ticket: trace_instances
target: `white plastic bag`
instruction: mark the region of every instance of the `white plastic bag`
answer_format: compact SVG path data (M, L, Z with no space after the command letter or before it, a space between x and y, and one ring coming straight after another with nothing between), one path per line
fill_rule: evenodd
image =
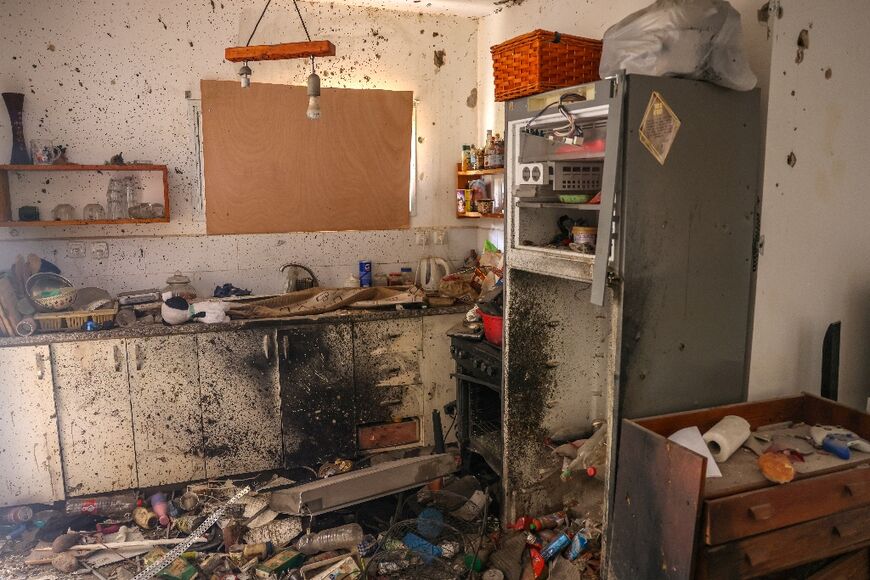
M756 86L757 79L749 66L742 48L742 31L739 13L725 0L658 0L653 4L628 16L607 30L604 35L600 72L602 78L613 75L624 68L627 73L645 74L655 76L676 76L706 81L736 90L749 90Z

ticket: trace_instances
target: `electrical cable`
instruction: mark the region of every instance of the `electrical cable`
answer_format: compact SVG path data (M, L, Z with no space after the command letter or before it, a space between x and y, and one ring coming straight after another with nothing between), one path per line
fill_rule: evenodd
M272 0L268 0L256 23L247 41L245 46L249 46L255 34L257 29L270 5Z
M564 139L583 138L583 129L577 124L573 114L569 111L565 105L571 103L585 100L585 97L576 93L566 93L560 96L559 100L549 103L527 122L523 130L528 133L537 134L534 130L530 129L531 125L553 107L556 107L558 111L566 120L566 125L551 130L552 135Z

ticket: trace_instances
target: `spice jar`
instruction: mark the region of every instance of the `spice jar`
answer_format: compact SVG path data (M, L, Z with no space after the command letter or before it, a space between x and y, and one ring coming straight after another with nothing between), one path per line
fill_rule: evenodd
M164 301L169 298L174 297L181 297L190 302L197 297L196 289L191 285L190 278L184 275L179 271L177 271L166 280L167 286L162 290Z

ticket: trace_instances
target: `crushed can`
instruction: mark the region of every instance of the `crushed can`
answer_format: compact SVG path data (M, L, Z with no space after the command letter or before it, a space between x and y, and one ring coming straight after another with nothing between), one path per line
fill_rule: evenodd
M563 532L548 544L540 553L546 562L547 561L551 560L563 551L571 542L571 538L567 532Z

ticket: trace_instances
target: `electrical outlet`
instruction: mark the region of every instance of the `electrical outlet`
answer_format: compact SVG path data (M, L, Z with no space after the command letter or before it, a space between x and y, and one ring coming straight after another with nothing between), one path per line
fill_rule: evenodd
M443 228L433 230L433 241L434 245L444 245L446 242L447 230Z
M84 242L69 242L67 246L66 253L67 258L84 258L86 254L86 248Z
M90 254L93 259L106 259L109 254L109 250L107 242L92 242L90 245Z
M416 245L421 246L425 246L429 244L429 234L428 230L424 229L416 229L414 233L415 233L415 241Z

